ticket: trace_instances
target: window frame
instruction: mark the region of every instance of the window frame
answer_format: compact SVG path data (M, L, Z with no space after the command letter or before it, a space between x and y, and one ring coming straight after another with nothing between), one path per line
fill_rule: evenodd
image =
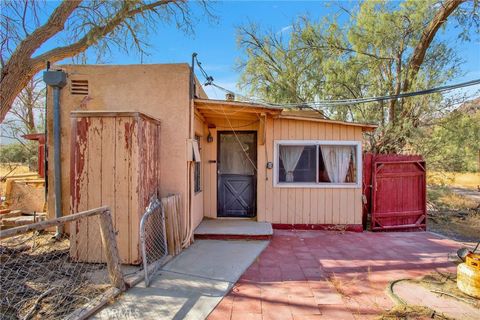
M202 164L201 160L199 161L195 161L194 164L193 173L194 177L193 186L193 190L195 195L202 192L203 191L202 184ZM197 142L198 146L199 153L201 154L201 138L203 138L199 135L195 134L194 139ZM197 169L198 171L198 182L197 179ZM198 190L197 188L198 185Z
M362 158L362 145L361 141L347 140L274 140L274 147L273 186L277 188L361 188L362 184L362 171L363 167ZM356 149L356 161L357 165L356 176L356 183L342 183L318 182L319 178L318 162L319 152L319 148L317 147L317 155L316 159L317 163L316 168L316 182L279 182L279 171L280 167L279 150L279 145L308 146L312 146L310 145L319 146L325 145L354 146Z

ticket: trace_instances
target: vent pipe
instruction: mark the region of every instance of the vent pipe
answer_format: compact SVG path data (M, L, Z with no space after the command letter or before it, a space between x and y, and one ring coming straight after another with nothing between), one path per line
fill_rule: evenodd
M61 143L60 112L60 91L66 84L66 73L62 71L54 71L46 70L43 75L43 79L47 86L52 87L53 93L53 125L54 147L54 182L55 204L55 217L59 219L62 215L62 194L61 171ZM58 226L57 228L55 237L60 237L63 231L62 226Z

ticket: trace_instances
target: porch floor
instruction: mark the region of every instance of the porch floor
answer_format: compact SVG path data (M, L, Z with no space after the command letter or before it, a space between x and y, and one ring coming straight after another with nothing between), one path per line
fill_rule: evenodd
M246 319L271 320L343 319L356 320L387 318L392 319L430 319L430 317L387 316L386 314L395 304L387 294L386 289L391 281L402 279L414 279L430 274L456 273L456 266L448 256L456 257L456 250L464 245L458 242L441 237L429 232L407 232L389 233L275 230L273 237L268 246L242 276L234 287L209 316L206 320L242 320ZM394 286L395 293L409 303L425 305L435 309L438 315L445 314L450 319L480 319L480 310L469 304L431 292L430 289L417 286L413 289L404 285L412 282L402 282Z
M272 238L273 231L271 223L265 222L259 222L250 220L236 219L204 219L196 229L194 234L196 239L245 239L264 240Z

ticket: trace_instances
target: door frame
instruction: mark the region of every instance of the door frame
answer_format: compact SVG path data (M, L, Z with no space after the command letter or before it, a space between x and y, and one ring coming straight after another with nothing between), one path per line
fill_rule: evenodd
M216 214L217 218L226 219L232 218L235 219L243 218L248 219L257 219L257 177L258 177L256 169L253 180L254 196L253 204L254 208L254 215L251 217L221 217L218 215L220 207L219 204L220 199L219 194L220 185L219 172L220 148L221 143L220 140L220 135L223 134L254 134L255 156L255 165L258 169L258 131L254 130L242 130L238 131L230 130L217 130L217 134L216 159L216 170L215 174L216 180Z

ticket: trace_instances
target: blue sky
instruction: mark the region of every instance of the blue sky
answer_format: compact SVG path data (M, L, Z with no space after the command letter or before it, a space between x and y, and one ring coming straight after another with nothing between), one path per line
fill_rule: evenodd
M217 18L215 22L201 19L202 14L194 14L199 19L195 24L195 34L186 34L172 26L159 28L158 33L150 39L151 47L149 51L150 55L142 58L144 63L161 63L190 62L192 53L197 52L198 58L207 72L214 77L216 83L237 92L236 84L240 73L234 68L241 54L241 50L237 47L236 38L236 27L253 22L264 28L279 32L288 33L292 21L301 16L308 15L315 19L335 12L339 9L327 8L325 2L319 1L222 1L212 5L212 12ZM128 56L120 52L108 60L109 63L139 63L141 59L137 56ZM206 87L207 94L212 98L224 98L224 93L211 87ZM197 77L202 80L201 75L197 71ZM198 7L194 7L196 11L200 11Z
M173 26L159 27L157 33L151 35L150 42L149 56L143 57L143 63L170 63L185 62L190 63L192 53L197 52L204 67L215 79L217 83L237 92L236 83L240 74L235 69L235 63L242 53L236 44L236 27L249 22L259 23L263 28L269 28L276 32L288 32L288 27L294 19L300 16L307 15L313 19L319 19L324 16L336 13L339 8L334 8L321 1L223 1L213 5L214 12L219 20L215 23L209 22L208 19L201 19L201 15L197 14L195 16L200 19L195 24L195 35L188 35L178 30ZM456 39L456 30L451 27L440 37L445 37L455 44L465 61L464 70L466 75L456 79L453 83L480 78L480 49L479 36L471 42L462 43ZM119 64L132 64L141 62L140 56L118 52L105 60L106 63ZM207 92L211 98L221 98L225 95L218 90L208 87ZM353 3L344 1L342 5L348 8Z
M207 72L215 78L215 82L233 91L240 91L235 87L240 74L235 68L235 64L241 54L241 50L236 45L236 27L251 22L258 23L263 28L287 33L292 21L301 16L307 15L313 19L318 20L327 15L335 14L339 8L334 8L321 1L219 1L213 5L214 14L218 17L218 22L212 22L204 18L196 5L194 16L198 18L195 24L195 35L186 34L178 30L173 26L159 26L157 33L152 33L148 41L151 45L149 51L150 55L143 57L143 63L190 63L192 52L198 52L199 58ZM462 43L457 38L455 29L449 23L446 32L439 35L454 45L465 61L463 68L465 75L450 82L456 83L480 78L480 39L478 35L473 41ZM133 64L142 62L140 56L117 51L103 59L105 63L116 64ZM210 98L224 98L224 93L210 86L205 88ZM54 46L63 45L60 41L53 39L38 51L48 50ZM58 5L58 1L46 1L48 13ZM466 89L469 94L478 93L479 86ZM343 1L342 6L351 7L355 2ZM90 63L95 63L95 59L91 56ZM70 59L62 63L71 63ZM201 75L197 73L198 77L202 80Z

